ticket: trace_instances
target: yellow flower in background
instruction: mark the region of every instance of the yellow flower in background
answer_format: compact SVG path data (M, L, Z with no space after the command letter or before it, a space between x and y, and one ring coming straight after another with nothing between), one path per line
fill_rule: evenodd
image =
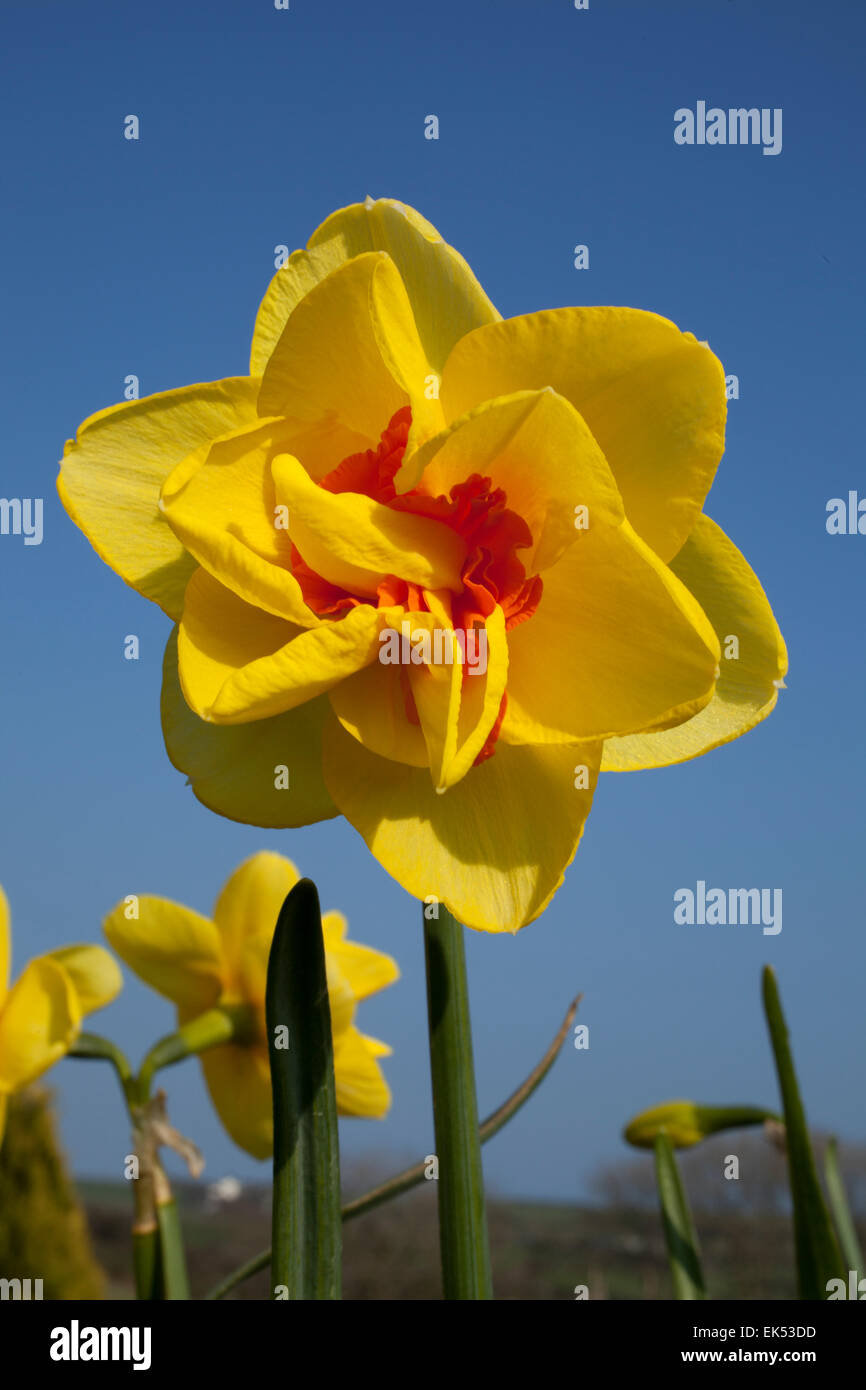
M3 1137L8 1096L34 1081L70 1050L80 1032L84 1016L114 1000L123 985L115 960L100 946L78 945L61 948L31 960L10 989L11 929L8 901L0 886L0 1145Z
M471 928L514 931L540 914L555 892L580 840L599 771L660 767L700 755L748 731L773 709L787 665L784 644L762 588L740 552L701 510L724 447L724 369L707 346L658 315L625 308L562 308L502 320L461 256L418 213L396 201L370 199L334 213L274 277L257 315L249 374L111 407L85 421L64 454L58 486L64 505L107 564L178 623L165 656L162 718L167 751L204 805L236 821L287 828L344 814L388 872L419 899L435 895ZM738 659L724 659L720 646L736 636Z
M265 998L268 958L280 908L299 876L293 863L278 854L262 851L243 863L229 878L217 899L212 920L167 899L139 896L137 920L126 917L126 903L119 903L104 921L105 935L118 955L142 980L176 1005L179 1027L216 1006L247 1006L250 1012L250 1037L209 1048L200 1058L211 1099L225 1129L239 1146L259 1159L270 1156L273 1146L272 1099L265 1017ZM337 1109L343 1115L382 1118L390 1106L390 1093L377 1059L391 1053L389 1046L361 1034L353 1022L357 1003L396 980L400 971L392 957L346 940L347 922L339 912L328 912L322 917L334 1051Z

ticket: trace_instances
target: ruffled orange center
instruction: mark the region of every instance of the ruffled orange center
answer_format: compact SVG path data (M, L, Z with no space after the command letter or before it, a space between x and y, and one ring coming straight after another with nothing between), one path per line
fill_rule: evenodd
M516 551L531 545L532 537L525 520L507 507L505 490L491 487L491 479L475 474L451 488L449 496L432 496L418 487L398 496L393 483L404 456L411 420L411 408L405 407L397 411L382 434L378 447L348 457L321 479L318 486L333 493L356 492L389 507L441 522L459 534L466 544L466 556L461 573L462 591L451 598L452 629L465 635L484 622L498 604L504 613L506 631L531 617L541 599L543 583L539 575L528 578ZM322 578L307 565L296 546L292 544L292 570L308 606L321 616L336 616L350 608L370 601ZM430 612L423 589L399 576L387 575L377 588L378 607L403 606L407 612ZM496 723L475 762L480 763L493 752L505 711L507 697L504 693ZM401 672L407 713L413 724L419 721L405 672Z

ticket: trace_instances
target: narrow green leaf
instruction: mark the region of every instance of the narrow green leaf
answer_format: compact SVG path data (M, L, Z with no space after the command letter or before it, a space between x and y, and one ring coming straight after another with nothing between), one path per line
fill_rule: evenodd
M438 919L424 920L425 957L427 977L428 1017L436 1151L438 1162L438 1194L443 1293L445 1300L490 1300L493 1296L485 1204L462 925L440 903Z
M274 1186L272 1240L272 1297L307 1300L338 1300L341 1296L341 1247L340 1180L332 1034L320 908L315 884L304 878L291 890L280 912L270 952L266 996L266 1012L274 1108Z
M826 1300L828 1280L843 1277L842 1259L819 1182L805 1115L796 1076L787 1028L782 1010L775 975L769 966L763 970L763 1003L773 1050L783 1105L790 1185L792 1197L799 1294L802 1300Z
M701 1300L707 1297L699 1255L696 1233L671 1142L667 1134L661 1130L654 1139L656 1175L665 1238L676 1298L680 1300Z
M826 1147L824 1165L825 1176L830 1206L844 1257L850 1270L856 1271L858 1280L866 1276L866 1266L864 1260L838 1160L838 1147L836 1137L830 1137Z

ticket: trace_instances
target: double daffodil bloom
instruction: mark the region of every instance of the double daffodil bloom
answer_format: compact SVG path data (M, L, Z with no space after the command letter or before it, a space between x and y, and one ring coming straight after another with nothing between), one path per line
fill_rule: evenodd
M726 405L724 370L707 345L656 314L624 308L560 308L502 320L462 257L415 211L393 200L369 200L334 213L274 276L256 319L249 374L114 406L86 420L64 454L58 490L65 506L107 564L178 623L165 658L162 720L168 754L207 807L236 820L285 828L344 814L387 870L419 899L434 895L472 928L515 931L545 909L576 851L600 771L660 767L702 754L751 729L772 710L787 666L784 644L762 588L744 558L702 509L723 449ZM730 637L738 639L737 658L721 652Z
M34 1081L70 1050L79 1034L84 1016L114 1000L123 984L116 962L103 947L90 945L69 946L45 954L30 961L13 986L9 987L11 956L11 930L8 900L0 887L0 1140L2 1144L9 1095Z
M241 1038L207 1049L200 1058L211 1099L225 1129L238 1145L257 1158L268 1158L273 1148L272 1099L265 1017L265 998L268 956L278 916L284 900L299 878L295 865L278 854L262 851L243 863L229 878L217 900L212 921L170 900L148 896L138 898L138 918L128 918L129 904L119 903L103 922L106 937L119 956L141 979L176 1005L179 1027L217 1006L247 1008L248 1025ZM333 1039L337 1107L340 1114L382 1118L390 1106L390 1093L377 1059L391 1053L389 1046L361 1034L353 1022L357 1003L396 980L400 972L392 957L346 940L347 922L339 912L322 915Z

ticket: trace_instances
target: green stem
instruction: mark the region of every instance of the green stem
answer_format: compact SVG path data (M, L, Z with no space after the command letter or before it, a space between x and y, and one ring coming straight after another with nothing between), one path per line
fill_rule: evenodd
M162 1282L162 1298L171 1301L188 1300L190 1295L182 1235L176 1200L172 1196L165 1200L158 1200L156 1207L159 1237L158 1241Z
M428 1015L435 1138L438 1163L438 1194L443 1293L445 1300L489 1300L493 1297L483 1180L462 925L440 903L437 919L423 919L427 979Z
M69 1049L68 1056L79 1059L108 1061L113 1067L118 1077L124 1097L128 1106L134 1079L129 1061L119 1048L108 1040L98 1035L82 1031L78 1036L73 1047Z
M317 890L311 880L301 879L290 892L281 909L271 947L266 990L266 1012L274 1111L274 1185L272 1239L272 1297L296 1300L339 1300L341 1296L341 1254L340 1177L332 1034L322 924Z
M557 1033L546 1053L522 1084L480 1125L479 1134L482 1144L499 1132L535 1091L550 1070L571 1028L581 996L578 996L571 1004ZM342 1207L342 1221L346 1222L385 1203L424 1181L428 1166L424 1161L407 1169L363 1196ZM221 1299L236 1286L262 1269L270 1262L272 1251L268 1248L250 1259L230 1274L206 1295L207 1300Z
M703 1300L706 1294L698 1249L697 1237L672 1145L666 1132L662 1131L656 1137L654 1143L657 1183L666 1243L676 1298L680 1300Z
M152 1159L153 1169L134 1180L135 1214L132 1235L134 1279L137 1299L147 1301L166 1299L184 1300L189 1298L189 1288L179 1215L167 1178L158 1162L154 1148ZM98 1035L81 1032L69 1054L77 1058L106 1060L112 1064L119 1078L131 1124L136 1131L136 1113L147 1105L155 1072L214 1046L248 1037L254 1025L250 1009L242 1006L228 1008L218 1007L208 1011L157 1042L147 1054L137 1076L133 1074L127 1058L114 1044Z
M197 1055L210 1048L232 1041L243 1041L252 1035L254 1024L252 1009L245 1006L220 1007L207 1011L158 1041L150 1050L142 1063L138 1077L138 1087L143 1099L149 1095L153 1076L157 1070L176 1064L192 1055Z
M136 1299L140 1301L153 1301L163 1298L162 1273L158 1226L153 1226L150 1230L132 1230L133 1269Z

